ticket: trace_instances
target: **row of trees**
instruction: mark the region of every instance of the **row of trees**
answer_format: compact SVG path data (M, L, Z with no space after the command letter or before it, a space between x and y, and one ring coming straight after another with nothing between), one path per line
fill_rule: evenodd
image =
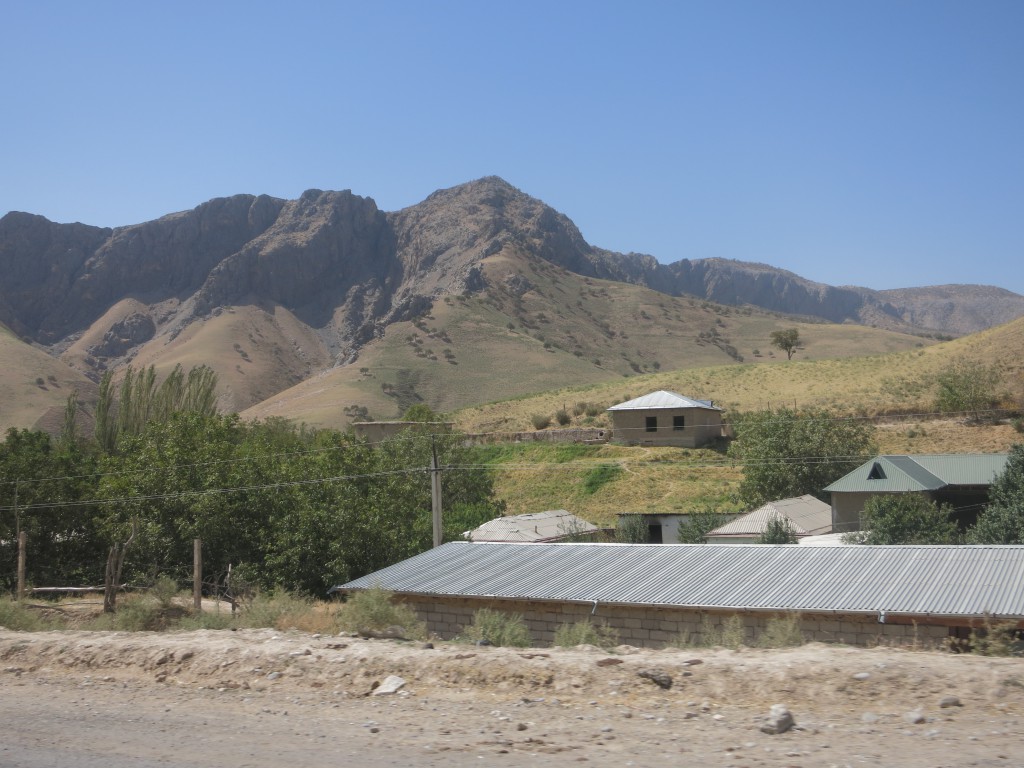
M306 430L279 419L247 424L234 415L212 414L199 386L207 374L168 379L158 388L146 371L121 387L122 399L111 403L106 419L97 418L98 440L53 438L42 432L10 430L0 448L0 575L9 589L15 573L17 533L28 532L29 582L46 586L101 583L110 545L131 540L123 575L133 581L150 582L163 573L185 580L190 572L193 538L202 538L207 577L224 573L231 564L234 574L264 587L279 586L319 596L331 586L423 551L432 544L430 462L435 449L441 466L446 541L502 512L488 472L473 464L456 434L430 435L425 427L373 446L334 430ZM162 407L165 397L197 404L194 408Z

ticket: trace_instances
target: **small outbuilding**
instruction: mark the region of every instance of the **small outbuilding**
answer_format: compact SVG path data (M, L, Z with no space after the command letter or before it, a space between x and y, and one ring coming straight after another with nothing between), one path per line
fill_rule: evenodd
M917 493L938 504L947 504L953 507L958 524L964 529L976 522L977 514L989 502L989 488L996 477L1004 470L1008 460L1008 454L940 454L936 455L882 455L868 461L824 489L831 497L833 531L841 533L861 530L861 514L868 499L875 495Z
M695 400L671 391L661 390L607 408L613 422L613 441L633 445L668 446L696 448L707 444L723 436L723 409L714 405L711 400Z
M762 537L773 520L783 520L788 524L798 540L805 537L832 533L832 511L830 505L811 495L804 495L799 497L784 499L770 502L732 521L709 532L705 537L709 544L755 544Z

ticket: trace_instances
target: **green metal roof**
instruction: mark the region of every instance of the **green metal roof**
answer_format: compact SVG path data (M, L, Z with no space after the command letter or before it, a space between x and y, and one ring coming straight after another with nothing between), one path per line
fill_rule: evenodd
M939 454L935 455L883 455L870 460L824 489L829 492L899 492L932 491L951 486L988 486L1005 467L1009 454Z

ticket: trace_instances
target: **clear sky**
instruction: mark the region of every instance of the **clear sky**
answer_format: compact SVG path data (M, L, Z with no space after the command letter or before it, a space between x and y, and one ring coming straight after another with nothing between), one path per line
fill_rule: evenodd
M494 173L571 217L591 244L619 251L651 253L662 262L715 256L763 262L827 284L888 288L955 283L990 283L1024 294L1024 1L927 0L635 2L594 0L281 2L39 2L0 0L0 211L25 210L59 221L111 226L135 223L238 192L294 198L307 188L350 189L391 211L416 203L433 191Z

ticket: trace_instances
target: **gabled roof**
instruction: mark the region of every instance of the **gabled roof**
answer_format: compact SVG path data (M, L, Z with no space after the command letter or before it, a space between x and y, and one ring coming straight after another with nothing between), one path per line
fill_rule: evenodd
M402 595L447 596L713 609L900 614L918 616L1024 618L1024 546L867 546L819 547L796 545L723 546L702 544L503 544L451 542L333 589L343 591L381 587Z
M781 518L789 521L797 536L817 535L830 532L832 527L832 507L809 494L798 497L769 502L758 508L709 532L706 537L740 536L745 537L763 535L770 521Z
M690 399L677 393L665 390L661 390L612 406L606 410L611 411L692 408L701 408L722 411L723 409L713 405L712 401Z
M1005 467L1009 454L941 454L937 455L881 455L867 462L825 488L829 492L893 492L932 491L951 486L988 486Z
M591 533L599 530L596 526L565 510L553 510L496 518L466 533L465 537L472 542L535 542L548 541L580 533Z

